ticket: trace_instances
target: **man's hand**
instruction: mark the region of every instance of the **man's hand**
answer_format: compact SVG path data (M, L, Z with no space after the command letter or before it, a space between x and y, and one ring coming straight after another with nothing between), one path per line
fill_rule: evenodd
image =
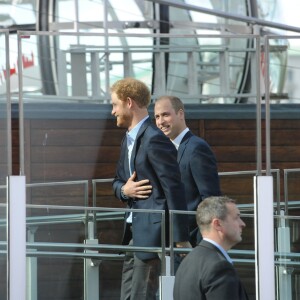
M149 181L148 179L141 180L136 182L137 181L134 181L136 177L136 172L134 171L132 175L123 187L123 193L128 197L132 198L145 199L149 197L149 196L152 192L152 186L150 185L146 185L150 182Z
M179 248L192 248L192 247L189 241L185 241L183 242L176 242L176 247ZM188 254L184 253L181 253L180 256L182 257L184 257Z

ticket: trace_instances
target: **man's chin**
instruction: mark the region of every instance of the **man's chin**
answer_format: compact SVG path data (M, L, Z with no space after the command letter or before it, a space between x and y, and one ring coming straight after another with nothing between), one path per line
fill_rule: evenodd
M164 130L166 131L162 130L163 134L164 133L168 138L170 134L170 131L168 130Z
M124 122L117 120L117 124L116 122L117 127L124 128L125 126L124 127Z

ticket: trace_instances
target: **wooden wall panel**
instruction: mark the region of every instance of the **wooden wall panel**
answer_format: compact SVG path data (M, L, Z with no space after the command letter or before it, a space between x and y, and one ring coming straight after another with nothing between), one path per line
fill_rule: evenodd
M116 127L115 120L75 119L58 120L54 119L26 119L25 124L26 175L29 182L45 182L113 178L120 151L120 146L125 130ZM211 146L216 156L219 172L256 170L256 121L252 119L187 119L187 124L194 133L203 137ZM277 119L271 121L271 167L275 169L296 168L300 167L299 159L300 155L298 132L300 125L300 120L287 120ZM246 179L238 178L231 178L221 182L224 193L237 196L246 201L252 194L252 183L247 182L247 188L239 182ZM109 184L106 188L106 195L97 197L97 205L114 204L112 191L108 196ZM265 141L264 122L262 122L262 164L265 169ZM283 175L281 170L281 191L283 191ZM15 149L18 147L18 140L14 137ZM92 197L92 190L89 186L89 197ZM14 160L14 165L18 164L18 160ZM18 128L15 128L14 136Z

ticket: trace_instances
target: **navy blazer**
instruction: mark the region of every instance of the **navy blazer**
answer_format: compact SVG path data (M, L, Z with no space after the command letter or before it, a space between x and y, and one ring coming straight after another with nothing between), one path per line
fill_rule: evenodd
M229 262L227 260L220 250L212 244L204 240L202 240L199 245L192 250L182 261L176 273L173 294L175 300L247 300L248 298L247 294L233 265Z
M195 135L190 131L188 131L183 138L179 146L177 159L179 164L183 183L185 187L187 206L189 211L196 211L197 207L202 200L210 196L217 196L221 195L220 185L216 160L215 156L207 142L203 139ZM196 223L195 216L191 216L189 219L189 223L191 234L192 234L190 242L195 245L195 235L198 231L198 227Z
M177 153L176 149L170 140L154 125L147 119L142 125L137 135L131 156L131 170L137 172L136 182L145 179L149 179L152 189L151 195L146 200L130 199L124 199L121 195L121 188L127 181L130 175L126 171L125 161L127 153L125 139L123 139L120 158L117 166L116 175L113 183L113 187L116 197L124 202L127 202L128 207L136 209L145 209L164 210L166 213L166 226L168 223L168 210L187 210L187 206L185 198L184 186L181 181L180 171L177 161ZM157 247L161 246L161 214L157 213L147 213L133 212L132 232L133 246L153 247ZM175 214L173 222L174 228L174 242L188 241L188 220L187 215L183 215ZM154 253L136 252L136 255L141 259L149 259L158 256ZM128 244L131 237L126 230L126 225L123 240L123 244ZM165 233L169 232L168 225Z

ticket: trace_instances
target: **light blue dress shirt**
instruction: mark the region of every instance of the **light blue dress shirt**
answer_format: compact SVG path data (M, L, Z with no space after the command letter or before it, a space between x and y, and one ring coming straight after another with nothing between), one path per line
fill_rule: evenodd
M140 121L136 126L129 131L126 132L127 139L128 157L129 166L130 176L132 175L131 164L130 165L132 151L134 146L135 141L139 130L144 122L149 118L149 115L148 115ZM127 223L132 223L132 214L131 212L126 220Z
M233 264L233 262L226 251L222 248L224 247L222 247L214 241L210 239L206 238L204 238L202 239L216 246L222 253L228 261L229 263Z

